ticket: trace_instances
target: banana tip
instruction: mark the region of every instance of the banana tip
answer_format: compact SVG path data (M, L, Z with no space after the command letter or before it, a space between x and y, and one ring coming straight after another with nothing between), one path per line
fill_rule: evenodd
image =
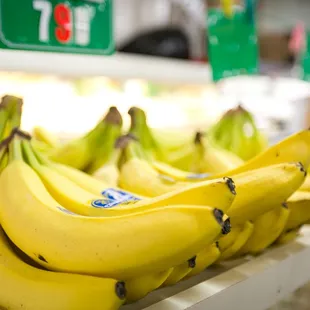
M307 173L306 169L305 169L303 164L300 162L298 162L297 165L299 167L300 171L304 173L305 177L307 174Z
M196 264L196 256L194 256L194 257L188 260L188 267L191 268L195 268Z
M228 177L224 177L224 179L228 187L233 195L236 195L236 187L234 182L232 178Z
M115 291L117 296L122 300L126 298L127 291L126 290L125 283L122 281L118 281L115 286Z

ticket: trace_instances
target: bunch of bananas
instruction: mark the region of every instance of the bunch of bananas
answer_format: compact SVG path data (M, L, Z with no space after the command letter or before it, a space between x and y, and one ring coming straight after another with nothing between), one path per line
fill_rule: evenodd
M120 115L116 108L111 108L101 122L85 136L64 144L43 129L36 129L34 138L19 129L22 109L22 100L11 96L5 96L0 105L0 168L0 274L4 284L0 293L0 305L9 309L47 310L52 309L87 309L91 303L92 309L117 309L124 303L134 302L160 287L170 286L203 272L207 267L241 255L260 253L271 245L285 243L297 237L301 226L310 221L310 179L306 176L310 161L310 130L304 130L273 146L246 162L214 145L210 138L199 133L184 144L180 143L169 152L160 144L147 124L145 112L137 108L130 108L131 126L128 133L122 136L122 123ZM182 170L170 164L168 158L173 153L179 152L185 154L186 145L188 152L183 162L192 163L192 169Z
M235 154L244 160L248 160L255 156L267 148L267 138L258 130L253 117L250 112L245 109L240 105L237 108L227 111L222 117L209 131L209 135L217 144Z

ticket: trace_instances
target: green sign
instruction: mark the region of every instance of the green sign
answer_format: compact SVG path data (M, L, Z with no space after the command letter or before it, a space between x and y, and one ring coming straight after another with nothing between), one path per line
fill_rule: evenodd
M226 17L222 11L218 9L210 9L208 13L207 23L208 27L208 51L210 62L212 68L214 81L227 77L243 74L254 74L258 72L258 52L256 27L254 21L249 16L248 12L235 10L231 18Z
M112 0L0 0L0 48L8 49L40 51L91 54L112 54L114 51L114 46L112 22Z
M310 36L307 32L306 38L305 47L301 55L300 56L300 67L301 79L305 80L306 81L310 81Z

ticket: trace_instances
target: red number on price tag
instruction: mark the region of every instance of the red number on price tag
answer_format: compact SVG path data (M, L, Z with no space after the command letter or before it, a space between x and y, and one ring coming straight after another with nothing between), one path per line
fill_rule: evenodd
M71 10L67 5L63 4L59 4L55 7L54 12L54 18L57 25L56 29L55 30L55 35L57 40L62 43L66 43L71 40L72 32L72 15Z

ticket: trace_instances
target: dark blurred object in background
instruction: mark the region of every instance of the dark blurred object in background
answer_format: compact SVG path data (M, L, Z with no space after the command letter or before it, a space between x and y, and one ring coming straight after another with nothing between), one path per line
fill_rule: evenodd
M129 53L149 55L181 59L189 59L190 53L189 41L187 37L183 31L179 29L175 28L168 27L147 32L136 36L133 39L126 43L118 49L119 51Z

